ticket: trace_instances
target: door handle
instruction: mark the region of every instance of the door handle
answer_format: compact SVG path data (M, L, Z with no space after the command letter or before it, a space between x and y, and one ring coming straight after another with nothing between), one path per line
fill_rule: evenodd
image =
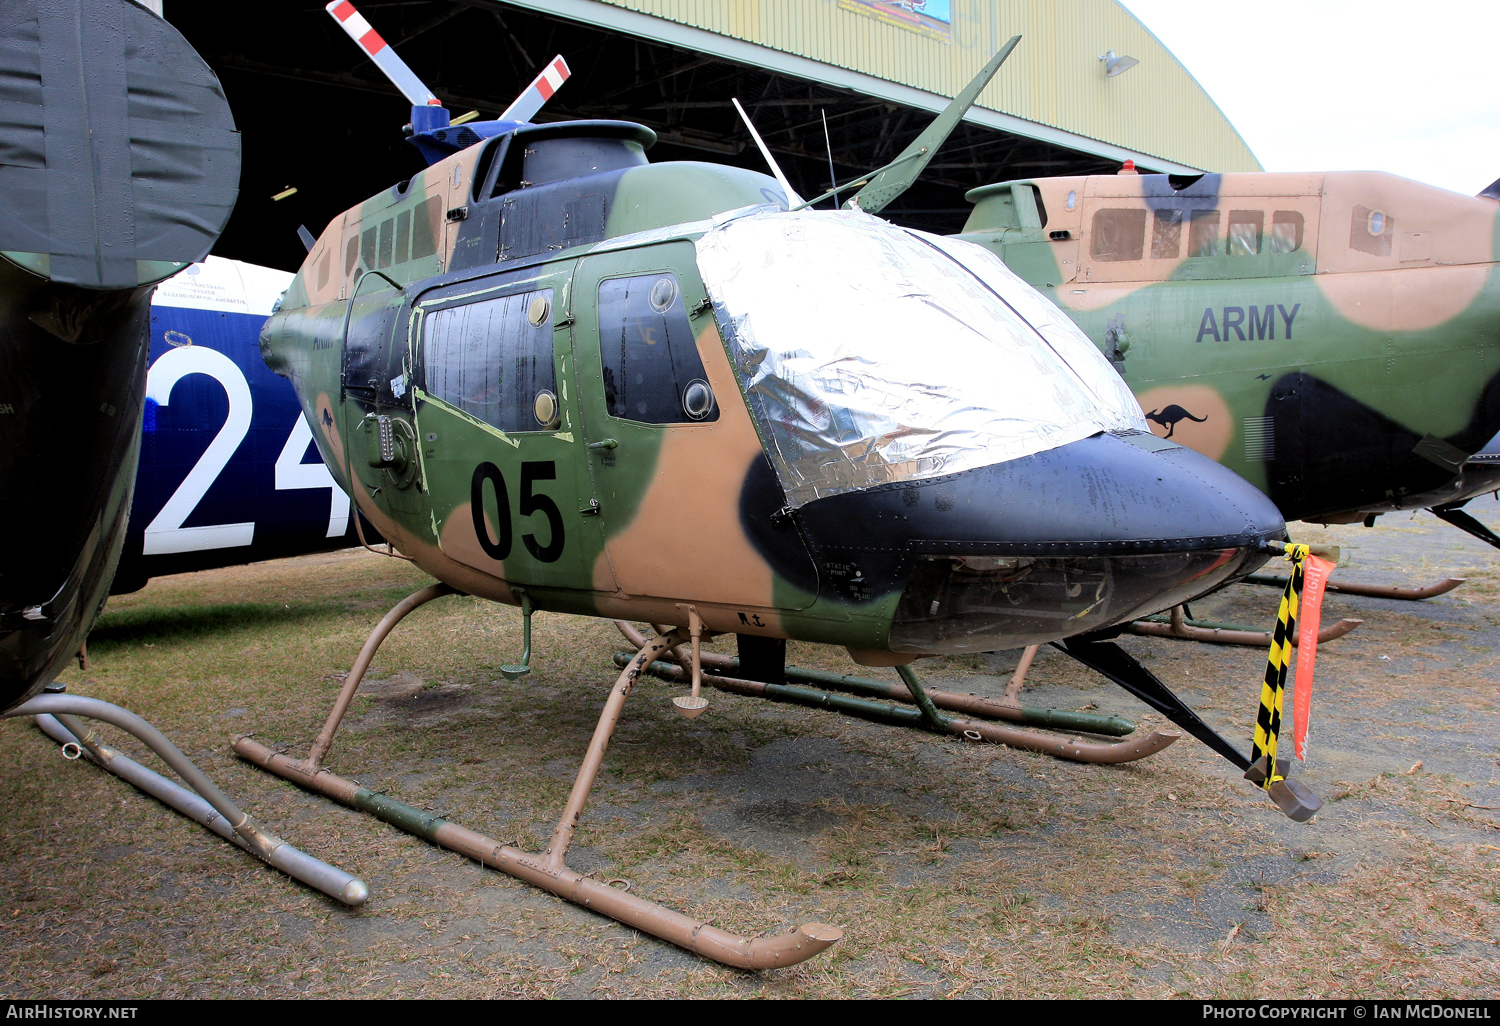
M586 446L590 450L611 450L616 449L618 445L618 441L613 438L606 438L595 442L590 443Z

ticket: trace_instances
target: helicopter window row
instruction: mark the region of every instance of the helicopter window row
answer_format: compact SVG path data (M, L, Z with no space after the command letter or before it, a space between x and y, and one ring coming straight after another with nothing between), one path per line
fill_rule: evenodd
M1231 256L1253 256L1261 254L1267 244L1272 254L1289 254L1302 247L1305 224L1304 215L1297 211L1274 210L1268 241L1265 230L1265 211L1252 209L1229 210L1227 234L1222 238L1224 254ZM1092 258L1100 262L1138 260L1143 257L1147 210L1135 208L1110 208L1098 210L1094 216L1090 250ZM1193 258L1219 256L1223 218L1221 210L1193 210L1187 212L1188 224L1187 256ZM1185 211L1178 209L1158 209L1152 212L1151 259L1178 259L1182 254L1182 228Z
M667 271L645 275L607 279L599 287L598 315L604 387L608 411L611 416L652 424L704 422L718 420L718 409L701 361L676 276Z
M443 226L442 196L434 196L409 210L403 211L349 238L345 256L345 276L353 275L357 266L362 265L363 270L383 269L412 260L433 256L437 250L438 233Z
M426 315L423 330L427 392L506 433L551 429L558 419L551 313L552 289L544 289L493 298L432 311Z

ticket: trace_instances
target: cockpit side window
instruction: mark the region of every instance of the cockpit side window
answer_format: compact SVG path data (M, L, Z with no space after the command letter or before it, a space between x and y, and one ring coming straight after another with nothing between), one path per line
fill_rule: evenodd
M1302 247L1305 221L1302 212L1280 210L1273 212L1270 245L1272 254L1287 254L1297 251Z
M1090 251L1092 258L1100 262L1138 260L1143 257L1146 214L1145 209L1111 208L1099 210L1093 217Z
M1260 253L1265 212L1258 210L1231 210L1230 214L1226 247L1227 254L1231 256L1254 256Z
M607 279L599 285L598 315L604 390L610 416L651 424L695 423L718 420L718 409L699 355L676 276L669 271L637 276Z
M1033 194L1040 222L1039 227L1045 229L1048 222L1048 216L1045 204L1040 187L1032 184L1030 188Z
M1219 210L1193 210L1190 217L1189 257L1217 256L1218 248L1218 235L1221 215Z
M541 289L437 309L427 314L422 328L427 392L506 433L552 429L557 409L551 309L552 289Z
M1152 259L1178 259L1181 251L1182 221L1182 209L1157 209L1154 214L1151 254Z

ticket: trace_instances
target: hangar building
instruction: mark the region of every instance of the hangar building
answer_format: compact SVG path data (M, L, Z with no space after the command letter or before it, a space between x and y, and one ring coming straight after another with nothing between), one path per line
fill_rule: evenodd
M836 178L847 180L892 160L1012 34L1024 40L916 186L884 213L898 222L939 231L956 231L967 215L966 190L1006 178L1108 171L1133 158L1142 169L1171 172L1259 170L1256 158L1206 93L1148 30L1113 0L358 0L362 12L454 113L498 114L553 54L564 54L574 75L537 119L614 118L643 122L659 134L652 160L707 160L765 169L729 101L741 99L798 191L815 196ZM304 223L316 233L336 213L419 170L423 162L401 137L409 106L324 12L322 0L263 0L243 17L227 19L215 5L166 0L164 12L221 76L244 137L242 197L217 254L292 269L303 256L295 228ZM1112 50L1140 63L1108 78L1100 55Z

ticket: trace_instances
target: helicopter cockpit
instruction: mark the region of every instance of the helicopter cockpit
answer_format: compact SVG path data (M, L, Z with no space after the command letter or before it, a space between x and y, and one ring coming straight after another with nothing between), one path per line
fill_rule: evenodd
M853 600L900 589L887 641L893 652L958 652L1043 642L1149 613L1210 589L1261 562L1254 546L1281 530L1277 520L1200 501L1206 483L1224 497L1244 489L1209 462L1149 433L1137 402L1117 372L1071 321L980 246L908 230L862 213L760 210L724 219L696 241L697 262L729 356L790 516L829 569L822 586Z

